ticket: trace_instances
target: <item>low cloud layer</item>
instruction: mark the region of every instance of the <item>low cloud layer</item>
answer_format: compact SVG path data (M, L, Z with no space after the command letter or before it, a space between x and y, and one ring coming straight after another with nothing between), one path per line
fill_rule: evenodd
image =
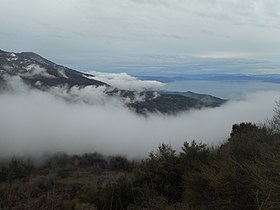
M62 151L70 153L95 152L95 151L106 154L125 154L129 157L138 157L147 155L150 151L155 150L160 143L170 143L175 149L180 149L184 141L190 141L194 139L209 144L215 144L220 143L226 139L230 133L232 124L246 121L261 122L272 117L274 104L280 97L280 93L276 92L261 92L250 95L243 101L230 102L223 106L218 108L195 110L183 113L177 116L166 116L158 114L152 114L147 117L140 116L129 110L118 101L111 98L102 97L102 103L93 103L89 104L81 100L71 103L63 99L55 93L60 91L54 89L50 92L44 92L37 90L31 90L15 81L12 85L14 89L13 91L0 94L0 154L3 156L9 155L38 154L45 152L55 152ZM92 91L80 90L76 89L76 94L92 94Z
M151 80L140 80L134 77L129 75L126 73L108 73L92 71L93 72L88 72L93 75L95 76L93 77L88 77L96 80L104 82L116 88L128 90L136 90L140 91L146 89L158 90L164 86L164 84L160 82Z

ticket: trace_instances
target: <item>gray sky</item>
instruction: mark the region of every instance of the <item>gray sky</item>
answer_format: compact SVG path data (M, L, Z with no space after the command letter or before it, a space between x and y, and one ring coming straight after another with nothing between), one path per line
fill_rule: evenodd
M172 67L177 71L189 72L194 73L191 66L202 62L206 65L215 63L213 70L217 65L226 70L228 61L231 66L237 66L236 72L259 73L279 73L278 63L272 63L264 60L277 61L280 57L280 1L274 0L140 0L0 0L0 48L9 51L34 51L58 63L81 70L96 70L118 72L123 71L132 72L136 74L145 70L154 72L167 71ZM253 59L261 60L261 65L248 68L247 61ZM202 67L197 71L208 71ZM231 68L230 73L236 73Z

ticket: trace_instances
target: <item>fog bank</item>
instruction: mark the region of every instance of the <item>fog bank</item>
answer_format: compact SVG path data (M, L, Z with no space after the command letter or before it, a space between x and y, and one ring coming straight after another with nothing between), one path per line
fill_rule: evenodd
M158 114L151 114L147 117L138 115L126 108L121 101L103 95L102 88L97 89L93 98L93 89L76 89L75 95L84 98L91 98L95 102L89 103L85 100L76 100L70 103L60 97L61 93L70 94L62 89L53 89L49 92L29 89L21 83L11 82L12 91L0 94L0 152L2 156L10 155L39 154L46 152L56 152L61 151L69 153L97 152L105 154L124 154L130 157L146 156L150 151L155 150L160 143L170 143L174 148L179 149L185 141L197 140L209 144L221 143L229 136L232 124L243 122L261 122L272 117L274 104L280 97L280 93L271 91L252 94L247 96L245 100L229 102L221 107L189 111L176 116L169 116Z

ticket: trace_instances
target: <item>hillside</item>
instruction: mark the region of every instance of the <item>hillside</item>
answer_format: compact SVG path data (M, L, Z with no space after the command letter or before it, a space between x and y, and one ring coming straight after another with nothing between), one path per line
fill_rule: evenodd
M280 154L279 150L280 142L280 134L270 127L263 126L259 127L251 123L242 123L233 126L229 139L221 145L215 148L211 148L204 144L193 141L184 143L181 151L176 151L169 145L161 144L157 151L151 152L146 159L135 161L129 160L120 155L114 156L106 156L96 153L90 153L79 155L71 155L63 153L44 156L40 159L21 157L0 160L0 209L95 209L136 210L144 209L161 210L166 209L189 210L193 209L202 210L211 209L216 210L220 209L239 210L258 210L262 209L275 210L280 208L280 181L279 177L280 165Z

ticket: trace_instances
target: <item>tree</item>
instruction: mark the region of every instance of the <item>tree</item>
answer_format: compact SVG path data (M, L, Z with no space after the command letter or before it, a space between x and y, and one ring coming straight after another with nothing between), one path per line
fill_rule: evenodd
M269 124L271 128L274 133L278 133L279 135L280 131L280 100L275 103L274 111L274 115L270 122L269 123Z
M152 198L157 196L161 196L165 197L172 203L180 200L182 191L182 173L179 158L177 157L175 152L170 145L161 144L156 152L151 152L148 158L143 161L136 170L135 175L136 180L135 184L140 190L142 195L142 199L147 201L147 198Z

